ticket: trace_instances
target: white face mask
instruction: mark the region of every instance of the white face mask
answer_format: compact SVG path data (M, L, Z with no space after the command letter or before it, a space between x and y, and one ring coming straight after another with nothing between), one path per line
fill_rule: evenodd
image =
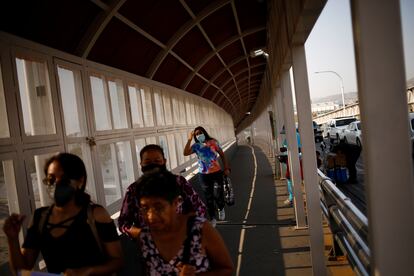
M205 135L203 134L199 134L201 135L197 135L196 137L199 142L204 143L205 139Z

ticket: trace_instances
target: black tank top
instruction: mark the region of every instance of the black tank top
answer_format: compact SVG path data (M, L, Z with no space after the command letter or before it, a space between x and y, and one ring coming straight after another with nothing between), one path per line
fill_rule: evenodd
M42 211L47 207L36 209L33 219L33 223L28 230L23 247L26 248L38 249L42 254L46 264L48 272L55 273L60 273L69 268L78 268L96 265L104 263L106 260L98 245L90 227L87 222L87 207L83 208L76 216L58 224L58 225L65 224L64 222L72 221L64 234L58 237L53 237L49 230L57 226L46 223L41 232L39 232L39 223ZM96 222L97 232L103 243L119 239L114 223L102 223Z

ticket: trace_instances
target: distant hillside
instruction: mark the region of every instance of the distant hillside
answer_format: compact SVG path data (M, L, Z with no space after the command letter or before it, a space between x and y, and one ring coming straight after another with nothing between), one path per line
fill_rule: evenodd
M332 95L320 98L315 98L311 100L312 104L322 103L329 102L337 102L342 103L342 98L341 94L334 94L336 95ZM344 94L346 104L347 103L352 101L353 102L358 100L358 93L356 92L349 92ZM414 87L414 77L408 80L407 81L407 89L410 88Z
M342 102L342 95L340 94L336 94L334 95L327 96L325 97L312 99L312 103L314 104L318 103L333 102ZM358 97L357 92L349 92L344 94L345 101L347 102L351 100L354 101L358 99Z
M337 102L342 103L342 95L340 94L334 94L336 95L332 95L320 98L316 98L312 99L312 102L313 104L330 102ZM344 94L345 98L345 102L353 102L358 100L358 93L356 92L349 92ZM414 87L414 78L410 78L412 79L407 80L407 89Z

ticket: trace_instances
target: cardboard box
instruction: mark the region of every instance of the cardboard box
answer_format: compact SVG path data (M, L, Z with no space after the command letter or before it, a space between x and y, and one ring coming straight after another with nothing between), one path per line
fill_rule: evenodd
M345 154L341 153L337 153L335 159L335 166L338 167L346 167L347 163L346 161L346 157Z
M332 169L335 168L335 160L336 154L334 153L329 153L327 157L326 164L326 165L328 169Z

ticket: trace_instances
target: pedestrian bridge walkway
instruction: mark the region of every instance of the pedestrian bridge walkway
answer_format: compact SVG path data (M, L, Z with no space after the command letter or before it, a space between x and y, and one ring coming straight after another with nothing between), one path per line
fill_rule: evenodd
M230 158L232 171L231 176L236 198L236 205L226 208L226 220L217 224L217 229L222 235L229 249L236 268L235 275L312 275L312 267L309 242L308 229L295 229L295 220L294 209L290 206L285 206L283 202L287 196L286 180L275 180L273 167L274 159L266 155L259 147L246 145L239 145ZM324 232L326 264L328 275L355 275L345 259L339 260L329 260L329 253L332 247L332 240L328 225L324 224ZM193 179L195 188L200 191L197 180Z
M296 275L300 276L313 275L310 248L308 229L296 229L295 215L293 207L284 205L287 194L286 180L275 180L274 168L275 161L271 156L267 156L258 146L236 145L228 152L232 170L231 177L234 188L236 202L234 206L226 207L226 220L218 223L216 227L221 234L231 254L235 267L234 275L238 276L263 275L292 276ZM332 237L328 226L325 222L323 226L325 247L325 262L327 270L327 275L355 275L345 258L333 260L329 254L332 249ZM127 243L125 254L126 263L138 262L137 254L131 243ZM140 275L138 267L130 268L126 267L121 275ZM192 177L191 182L203 198L203 195L197 177Z

